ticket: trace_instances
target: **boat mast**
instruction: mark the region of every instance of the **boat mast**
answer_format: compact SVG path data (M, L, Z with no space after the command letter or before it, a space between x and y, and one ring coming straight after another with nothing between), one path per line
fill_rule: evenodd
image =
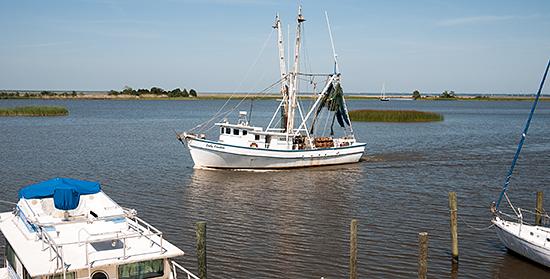
M522 133L511 165L505 180L502 191L499 195L495 208L498 210L503 197L504 197L509 186L510 180L514 170L514 168L518 159L524 143L531 121L539 100L550 66L550 59L547 65L538 90L534 101L531 107L530 113L526 122L524 129Z
M285 131L287 127L288 111L288 95L289 91L287 71L285 59L285 52L281 24L279 14L277 14L275 23L273 27L275 29L277 29L278 39L278 45L279 57L281 80L281 87L280 91L283 97L282 105L284 107L281 111L281 128Z
M302 8L303 7L299 6L297 21L296 42L295 47L293 71L289 73L290 83L288 101L288 118L286 130L288 136L289 135L294 134L294 120L295 110L297 105L296 101L297 97L298 78L299 66L299 55L301 43L301 25L305 20L302 14Z

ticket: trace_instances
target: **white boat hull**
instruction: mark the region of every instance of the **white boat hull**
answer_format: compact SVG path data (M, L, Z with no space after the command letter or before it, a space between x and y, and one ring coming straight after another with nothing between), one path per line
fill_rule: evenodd
M276 150L270 149L245 147L188 137L186 141L196 168L214 168L237 169L279 169L344 164L358 162L362 156L364 152L366 144L356 144L344 147L329 148L312 150Z
M495 226L497 234L502 243L509 249L529 259L545 266L550 267L550 229L540 226L536 226L518 223L504 220L496 216L492 221Z

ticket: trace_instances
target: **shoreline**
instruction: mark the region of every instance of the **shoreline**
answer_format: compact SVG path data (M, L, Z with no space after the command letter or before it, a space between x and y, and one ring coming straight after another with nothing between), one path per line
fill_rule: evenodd
M126 95L90 94L81 94L74 96L67 95L47 96L34 95L26 96L0 96L0 100L5 99L32 100L183 100L187 101L210 100L226 100L230 98L237 100L245 97L257 100L276 100L282 97L277 94L254 94L238 93L234 94L224 93L208 93L200 94L196 97L169 97L166 95L144 95L140 96ZM423 96L419 101L532 101L535 96L458 96L454 98L440 98L437 96ZM345 99L352 100L379 100L379 96L368 95L347 95ZM412 100L412 96L395 95L386 97L392 100ZM550 101L550 97L541 96L540 101ZM311 95L301 95L300 98L310 99L314 97Z

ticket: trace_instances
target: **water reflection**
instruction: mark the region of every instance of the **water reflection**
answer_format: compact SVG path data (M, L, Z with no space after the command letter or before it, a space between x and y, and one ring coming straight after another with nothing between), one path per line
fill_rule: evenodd
M295 272L294 277L300 277L306 269L311 274L325 275L345 272L346 261L330 261L334 258L345 259L346 246L342 245L347 237L347 223L365 204L359 204L357 197L358 186L363 184L364 173L360 164L343 166L328 166L320 168L261 172L195 169L187 186L184 191L184 204L194 203L207 204L208 208L203 209L204 218L215 224L219 232L212 232L214 238L219 237L212 245L221 249L211 248L214 257L220 260L227 259L236 260L241 263L240 267L259 276L256 269L277 270L282 266L287 274ZM212 266L213 272L219 275L229 274ZM274 274L264 275L275 279Z
M549 278L550 267L548 268L539 264L529 260L514 252L506 249L507 248L502 248L503 251L505 251L495 264L495 267L492 271L492 278Z

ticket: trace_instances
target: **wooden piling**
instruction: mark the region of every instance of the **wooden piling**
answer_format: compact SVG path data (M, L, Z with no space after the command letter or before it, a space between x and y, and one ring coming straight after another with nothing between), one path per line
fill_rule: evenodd
M201 279L207 279L207 271L206 248L206 222L202 221L196 223L196 244L197 248L198 270L198 277Z
M543 193L542 191L538 191L536 194L536 207L535 224L539 226L542 225L542 221L543 205Z
M427 277L428 263L428 233L426 232L420 232L419 235L419 246L418 267L418 278L421 279L426 279Z
M352 219L350 225L350 248L349 269L349 279L357 279L357 221L356 219Z
M451 265L451 277L449 278L454 279L458 279L458 263L453 261Z
M457 197L456 192L449 192L448 196L449 200L450 218L451 245L452 262L457 263L459 258L458 243L458 232L457 221L458 217L457 208Z

